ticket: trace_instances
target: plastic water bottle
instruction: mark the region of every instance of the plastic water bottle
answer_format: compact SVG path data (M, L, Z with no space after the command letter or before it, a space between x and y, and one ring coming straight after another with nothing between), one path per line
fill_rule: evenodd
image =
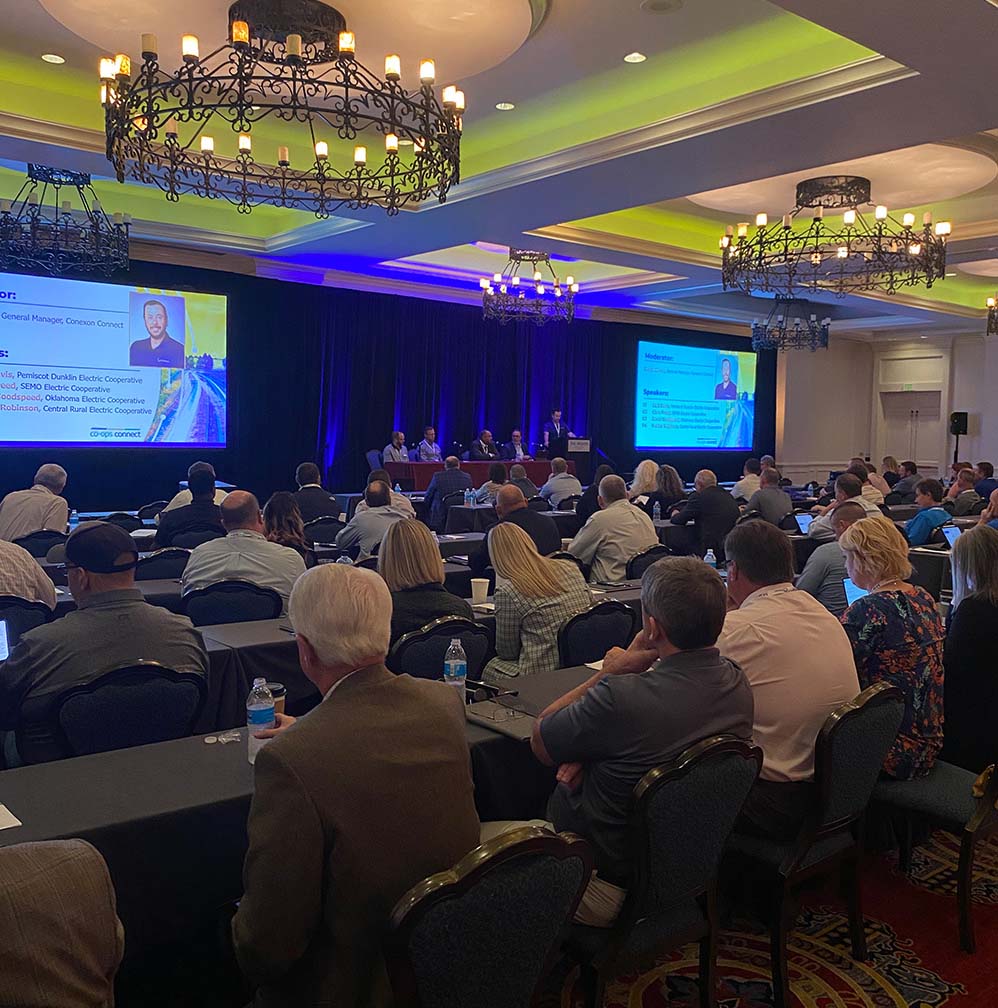
M254 733L258 731L275 727L276 722L274 698L267 686L265 678L254 678L253 686L247 698L248 758L250 764L254 764L257 754L267 741L255 738Z
M69 518L69 527L70 531L74 530L78 526L79 522L79 515L77 510L73 509L70 513Z
M653 510L652 515L654 521L657 522L661 520L661 506L660 502L656 501L653 506Z
M464 495L464 502L465 506L471 506L474 502L474 494L471 488L466 488Z
M717 559L713 549L709 549L705 552L704 560L708 565L716 569L717 565Z
M465 688L467 668L467 660L465 652L459 638L455 638L451 641L444 658L444 667L443 674L444 682L458 689L463 703L465 699Z
M398 494L402 494L402 489L399 482L396 482L395 486L394 487L394 492Z

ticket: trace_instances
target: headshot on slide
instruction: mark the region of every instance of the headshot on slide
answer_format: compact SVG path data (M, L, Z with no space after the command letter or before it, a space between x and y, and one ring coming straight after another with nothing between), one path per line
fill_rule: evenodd
M737 357L732 355L721 357L718 364L718 371L716 377L720 378L715 387L714 400L737 400Z
M184 297L131 291L129 295L129 362L130 366L182 369L186 366L184 337L186 326Z

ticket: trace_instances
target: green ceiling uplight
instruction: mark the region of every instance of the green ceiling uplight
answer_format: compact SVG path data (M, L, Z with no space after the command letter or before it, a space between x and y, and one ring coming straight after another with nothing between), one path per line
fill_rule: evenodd
M500 111L511 111L515 109L515 104L511 102L505 101L500 102L496 103L495 108Z
M55 65L60 65L66 63L65 58L60 55L52 53L46 53L41 55L41 59L46 62Z
M623 56L624 62L634 64L642 63L646 61L647 57L642 53L635 51Z

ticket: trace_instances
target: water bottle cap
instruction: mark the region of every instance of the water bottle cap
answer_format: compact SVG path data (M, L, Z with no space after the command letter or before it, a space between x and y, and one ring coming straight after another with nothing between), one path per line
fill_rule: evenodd
M253 679L253 686L255 687L261 685L265 685L267 680L263 677L258 677Z
M458 638L454 638L450 641L451 645L456 645L454 644L460 645L460 639Z

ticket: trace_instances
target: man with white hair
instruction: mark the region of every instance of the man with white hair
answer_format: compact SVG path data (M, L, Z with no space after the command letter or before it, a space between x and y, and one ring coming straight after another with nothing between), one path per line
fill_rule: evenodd
M718 561L724 562L724 540L739 518L740 512L734 497L718 485L717 478L713 471L705 469L697 472L694 481L695 492L679 507L672 512L671 521L677 525L693 524L696 532L698 553L703 556L709 548L713 550Z
M297 580L288 607L303 671L324 699L301 720L280 715L277 729L259 734L274 739L259 752L255 765L255 791L248 822L249 848L244 868L244 895L232 926L235 951L246 977L259 988L257 1005L383 1005L391 1000L380 948L388 916L396 901L419 880L452 866L479 844L479 824L475 808L463 709L453 688L440 682L393 675L383 664L389 645L392 602L386 583L375 572L331 563L310 570Z
M38 530L66 531L69 511L67 501L60 496L65 487L68 478L65 470L59 465L49 463L41 465L35 474L32 488L8 493L0 503L0 540L13 541Z

